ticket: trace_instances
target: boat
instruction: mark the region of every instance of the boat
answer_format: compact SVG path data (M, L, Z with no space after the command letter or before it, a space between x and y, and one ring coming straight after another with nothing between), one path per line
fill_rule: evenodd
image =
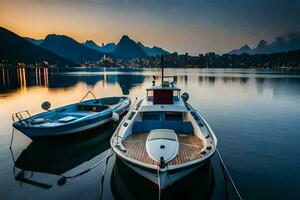
M80 102L61 107L55 109L49 110L51 104L48 102L43 102L42 107L48 111L32 116L31 117L28 111L22 111L14 114L12 117L14 121L13 127L32 139L59 136L82 133L102 125L111 121L118 121L120 116L124 114L128 111L131 104L131 101L129 97L113 97L97 98L93 95L95 99L88 100L84 100L88 93ZM24 112L30 117L25 118L23 116Z
M163 75L163 67L162 70L162 84L156 85L154 80L151 87L146 90L146 98L137 102L123 119L112 136L110 144L117 157L134 171L144 177L157 186L162 190L191 173L210 160L210 157L215 153L217 146L217 138L207 122L198 111L191 106L188 102L189 97L188 93L181 94L181 89L176 86L177 77Z

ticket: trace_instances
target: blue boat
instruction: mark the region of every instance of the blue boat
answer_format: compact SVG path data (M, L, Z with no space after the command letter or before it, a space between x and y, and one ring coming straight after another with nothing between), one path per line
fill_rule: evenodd
M29 116L28 118L24 118L23 115L24 111L17 113L13 114L12 118L14 119L13 127L32 139L47 137L59 136L72 134L76 134L95 128L111 121L118 121L119 116L127 112L130 106L131 102L130 97L108 97L104 98L96 98L91 100L81 101L80 102L50 110L30 117L29 111L25 111ZM50 107L50 103L45 107Z

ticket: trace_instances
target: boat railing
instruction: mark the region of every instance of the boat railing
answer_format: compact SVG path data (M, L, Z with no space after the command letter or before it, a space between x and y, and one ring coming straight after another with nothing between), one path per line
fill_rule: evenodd
M175 82L176 84L177 80L177 76L163 76L162 79L163 83L165 81L171 82ZM158 76L154 76L156 80L156 77L158 77Z
M19 121L21 122L25 120L26 118L24 116L25 113L27 116L27 117L31 117L31 115L28 110L23 110L25 111L22 111L12 114L12 118L13 122L19 122Z
M142 99L139 101L137 101L137 98L136 98L132 106L128 112L119 124L114 133L111 139L111 141L116 141L111 143L114 144L112 143L116 144L113 146L115 146L119 143L119 139L123 139L122 138L121 136L116 133L118 133L120 128L122 127L124 122L127 120L131 113L134 109L137 110L139 106L143 99Z
M90 94L95 98L93 99L97 99L95 95L94 95L92 91L89 90L85 95L80 101L80 103Z
M12 114L12 119L14 123L19 122L23 124L25 124L27 123L23 121L26 119L23 115L24 114L25 114L29 117L31 117L31 115L28 110L23 110L25 111L22 111ZM11 138L10 145L9 147L11 148L14 136L14 127L12 130L12 134Z

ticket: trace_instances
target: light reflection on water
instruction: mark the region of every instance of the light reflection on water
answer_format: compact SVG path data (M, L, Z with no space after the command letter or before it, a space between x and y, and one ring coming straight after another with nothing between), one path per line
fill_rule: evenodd
M178 85L190 94L190 101L204 116L210 124L219 140L219 148L243 195L248 199L299 199L299 193L297 187L300 183L300 150L297 145L300 140L300 75L274 71L270 72L253 70L195 69L166 69L166 75L177 75ZM46 100L51 101L53 107L59 106L79 101L88 90L92 90L97 97L112 96L127 94L133 98L138 97L144 97L146 88L151 85L153 75L160 75L160 71L156 69L133 70L99 69L15 69L0 68L0 194L8 199L15 199L27 197L33 199L76 198L98 198L101 183L100 179L103 167L102 165L79 178L70 180L62 187L56 184L59 174L64 173L73 174L86 168L104 157L106 152L100 153L108 146L108 139L113 131L113 126L97 130L87 137L83 136L73 140L53 141L42 143L35 143L18 132L14 142L13 153L19 167L34 171L34 179L54 186L47 190L16 181L13 172L13 161L8 147L10 142L11 126L10 114L22 110L28 110L33 114L41 112L40 104ZM103 196L109 198L109 185L115 185L112 191L120 196L117 186L123 182L112 177L104 181L105 187ZM138 196L148 189L138 187L138 193L131 191L132 195ZM108 169L112 174L125 172L121 170L113 171L113 161ZM189 180L191 185L201 184L195 179ZM129 184L140 183L138 179ZM217 188L219 184L215 182L213 186ZM29 172L25 177L31 177ZM197 196L195 192L188 192ZM114 182L110 183L113 178Z

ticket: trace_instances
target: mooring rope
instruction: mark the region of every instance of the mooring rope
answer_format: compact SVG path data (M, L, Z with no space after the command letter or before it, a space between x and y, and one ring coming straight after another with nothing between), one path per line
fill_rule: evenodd
M234 183L233 179L230 174L220 154L217 148L216 150L217 154L223 169L224 169L223 171L223 173L225 169L226 174L228 177L230 181L233 186L235 191L238 196L239 199L242 200L243 200L243 199L240 194L238 188L237 188L235 183Z
M111 153L113 154L109 154L113 151L110 149L109 149L106 157L105 158L105 164L104 168L102 172L101 181L101 185L100 189L101 189L99 194L98 199L102 200L103 195L104 183L105 176L108 162L110 157L115 154Z
M158 166L157 170L158 182L158 199L160 200L161 198L161 192L160 179L160 170L159 172L160 168Z
M57 182L57 184L61 186L65 184L67 180L67 179L71 179L75 178L79 176L81 176L87 173L105 161L113 155L114 154L109 155L111 151L111 149L109 149L107 154L104 158L93 165L87 169L82 171L81 172L74 175L68 176L61 175L61 177Z

